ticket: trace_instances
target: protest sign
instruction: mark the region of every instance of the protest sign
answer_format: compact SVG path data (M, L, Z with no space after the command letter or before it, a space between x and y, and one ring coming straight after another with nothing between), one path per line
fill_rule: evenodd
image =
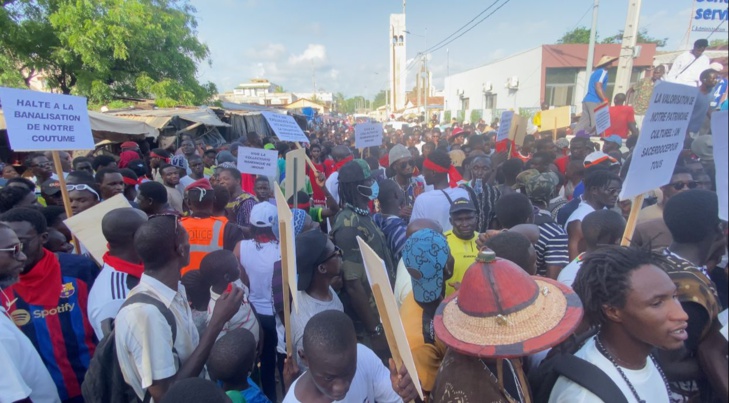
M357 235L357 239L368 279L381 319L388 345L398 369L404 364L422 400L423 394L413 357L407 338L394 295L391 288L385 265L374 250L361 238Z
M361 149L369 147L378 147L382 144L383 132L382 123L369 123L358 123L355 127L355 147Z
M102 202L78 214L64 220L64 222L69 229L89 252L98 265L103 266L103 256L108 250L108 243L102 232L102 220L107 213L118 208L131 208L131 206L123 194L118 194L113 197Z
M296 149L298 150L289 151L286 155L286 166L285 168L286 176L284 180L284 195L288 198L305 187L306 176L305 167L305 163L307 158L305 149Z
M514 140L514 143L519 146L522 146L527 133L528 122L527 118L518 114L514 114L513 120L510 129L509 138Z
M670 180L678 157L683 147L687 128L698 92L698 88L667 82L659 82L654 88L648 109L645 116L640 136L634 149L629 169L620 194L620 199L625 200L667 184Z
M262 114L280 141L293 142L301 142L308 143L309 141L299 125L292 116L265 111L260 113Z
M609 108L610 108L608 103L600 105L594 109L594 113L596 126L596 131L598 134L602 134L610 128L611 124L610 119Z
M644 193L669 183L678 157L683 148L684 141L688 125L698 93L698 88L669 82L659 82L654 88L642 127L641 134L633 151L630 165L619 196L621 200L633 199L630 215L627 221L621 244L626 246L630 244L642 203Z
M716 111L711 114L711 128L713 144L713 149L714 161L716 172L715 176L716 180L716 190L719 201L719 217L725 221L729 220L729 189L728 180L729 170L727 158L729 153L729 146L728 142L729 138L729 112L725 110L723 111Z
M59 150L93 150L95 146L89 120L86 98L68 95L48 93L28 90L0 87L0 98L7 127L7 133L10 146L14 151Z
M567 106L541 111L541 131L556 130L556 129L569 127L571 122L571 108Z
M502 112L499 122L498 133L497 131L496 142L499 142L508 139L511 130L513 119L515 115L514 111L507 110L507 111Z
M277 172L277 168L278 152L275 150L269 150L246 147L239 147L238 152L237 168L242 173L266 176L276 176Z
M281 263L283 284L284 318L286 348L287 354L297 354L293 350L293 342L290 317L291 313L291 308L289 302L289 294L295 310L298 311L297 298L298 294L295 292L290 292L291 287L297 288L297 274L295 244L293 230L293 215L282 193L278 184L274 182L274 191L278 215L279 237L281 256Z

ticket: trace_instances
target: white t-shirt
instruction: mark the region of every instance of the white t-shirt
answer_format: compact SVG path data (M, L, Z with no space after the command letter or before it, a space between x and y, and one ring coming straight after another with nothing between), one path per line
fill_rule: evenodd
M630 381L639 396L648 403L659 402L668 402L669 399L665 383L650 357L646 359L647 365L641 370L632 370L620 367L622 371ZM623 379L613 364L599 352L595 344L595 338L591 337L574 355L587 361L598 367L613 380L630 403L635 403L636 400L628 385ZM554 386L550 396L549 403L598 403L603 401L590 391L564 377L560 376Z
M119 364L125 380L134 390L139 399L143 398L146 390L154 381L168 378L176 374L179 368L191 355L199 343L199 335L194 322L184 287L178 282L178 290L173 290L153 277L143 274L138 285L130 291L129 296L139 293L147 294L163 302L174 315L176 323L176 337L174 342L177 358L173 353L172 335L170 326L158 308L150 304L138 303L127 306L120 310L115 320L115 342Z
M0 377L0 403L13 402L29 398L36 403L56 403L60 401L56 386L36 349L27 337L15 324L9 317L5 309L0 306L0 369L2 373Z
M582 264L582 260L584 257L584 253L582 253L561 270L558 276L557 280L562 283L571 287L572 287L575 280L577 274Z
M573 221L581 221L585 218L583 217L596 210L590 205L586 201L581 201L577 209L574 210L565 223L564 229L567 231L568 225Z
M374 402L381 403L391 403L402 402L402 400L392 388L389 370L385 367L380 359L376 356L374 352L362 344L357 344L357 365L355 374L345 398L335 402L354 403ZM296 385L301 376L291 385L282 403L302 403L295 395Z
M259 325L256 317L251 308L249 301L244 297L240 307L234 316L229 321L225 323L222 330L216 339L219 339L230 331L239 328L244 328L252 332L257 344L259 340ZM207 324L211 320L216 303L221 294L215 293L211 288L210 293L210 299L207 310ZM243 290L245 296L249 295L249 290L238 278L232 285Z
M240 242L240 262L249 278L250 282L250 292L249 301L253 306L258 314L270 316L274 315L272 287L272 282L274 266L276 262L281 260L280 245L274 242L258 243L253 240L245 240Z
M330 293L333 298L329 301L322 301L312 297L304 291L297 291L297 300L298 310L292 308L291 317L291 325L294 350L294 355L303 372L306 368L300 360L297 352L303 348L303 337L304 329L309 320L316 314L328 310L335 310L343 312L343 306L339 298L334 290L330 288Z
M128 274L117 270L105 263L89 293L87 310L89 321L93 328L96 335L99 340L103 339L103 334L101 324L105 319L111 318L115 318L125 299L130 290L127 286L127 280Z
M674 61L670 70L666 73L665 78L666 81L688 85L696 87L700 86L700 76L703 71L709 69L711 61L706 55L702 54L698 59L689 51L678 56Z
M337 204L339 203L338 184L338 179L339 171L334 171L336 172L331 173L325 182L325 186L330 193Z
M449 188L442 190L433 190L424 192L416 198L413 208L410 220L425 218L431 219L439 223L443 228L444 232L452 229L450 222L450 216L449 212L452 202L460 198L470 199L468 191L459 187L454 188ZM447 193L451 200L449 201L443 193Z

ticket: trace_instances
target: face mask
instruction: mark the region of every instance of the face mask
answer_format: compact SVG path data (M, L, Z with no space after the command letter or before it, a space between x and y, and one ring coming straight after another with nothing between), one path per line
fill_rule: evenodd
M376 181L369 187L361 185L359 187L358 185L358 189L363 196L368 197L369 200L374 200L378 198L379 192L379 185ZM369 195L366 194L362 192L363 191L359 189L360 188L368 189L370 190Z

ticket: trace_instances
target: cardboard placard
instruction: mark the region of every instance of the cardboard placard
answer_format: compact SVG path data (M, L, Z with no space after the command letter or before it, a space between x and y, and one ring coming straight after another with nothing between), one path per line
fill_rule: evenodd
M514 115L515 115L514 111L507 110L507 111L502 112L499 122L498 133L497 131L496 141L497 143L504 140L508 139L511 129L513 121Z
M262 114L280 141L309 143L309 140L306 136L293 117L288 115L263 111Z
M729 153L729 146L728 142L729 138L729 111L714 111L711 116L711 126L713 145L713 150L716 173L716 190L719 202L719 217L725 221L729 220L729 187L728 183L729 170L727 158Z
M95 146L90 124L87 107L87 100L83 97L10 88L0 87L0 98L7 127L7 134L10 145L14 151L63 150L93 150Z
M630 199L638 195L667 184L670 180L678 157L683 148L687 128L698 93L698 88L679 84L661 81L654 88L641 130L641 134L634 149L631 163L620 194L620 200Z
M571 123L571 108L567 106L541 111L541 131L545 131L569 127Z
M390 350L398 369L404 364L416 388L421 399L423 399L423 394L417 371L398 308L390 283L384 263L377 254L364 240L357 235L357 239L368 279L375 299Z
M102 220L107 213L113 210L121 208L131 208L131 206L122 193L117 195L98 204L78 214L64 220L65 224L73 234L84 246L88 250L92 257L100 266L103 265L103 256L108 250L107 245L107 241L102 232Z
M370 147L378 147L382 145L383 137L383 128L381 123L374 123L369 122L365 123L358 123L355 127L355 147L360 149Z
M515 144L522 147L525 138L527 134L528 123L528 119L518 114L514 114L513 119L510 130L509 138L514 140Z
M609 108L609 104L605 103L605 104L600 105L594 109L594 113L596 126L596 131L598 134L602 134L610 128L611 124L610 119Z
M298 191L304 188L306 179L305 165L307 157L305 148L289 151L286 155L286 175L284 181L284 195L288 198ZM296 189L294 189L294 181L296 184Z
M298 305L296 289L297 285L297 276L295 243L293 231L293 216L282 194L278 183L274 183L274 191L278 215L279 235L279 239L281 254L281 263L283 282L284 320L286 347L287 354L292 355L297 354L294 350L291 322L291 308L289 302L289 294L293 303L294 308L298 313Z
M241 173L244 173L269 177L277 176L277 169L278 151L246 147L239 147L238 151L237 168Z

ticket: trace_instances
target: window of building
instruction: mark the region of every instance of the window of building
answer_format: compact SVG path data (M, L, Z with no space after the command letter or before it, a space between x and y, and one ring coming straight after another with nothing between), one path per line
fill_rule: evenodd
M493 109L497 108L497 94L493 93L487 93L489 94L484 94L484 109Z
M546 77L545 100L549 105L558 107L561 106L574 105L576 101L574 92L575 88L578 69L572 68L548 68L546 71Z
M461 110L465 110L463 111L470 109L470 98L462 98L461 101Z
M606 90L606 95L611 102L614 96L615 81L617 76L617 66L608 70L608 80ZM642 69L638 68L633 68L628 89L639 81L640 81Z

